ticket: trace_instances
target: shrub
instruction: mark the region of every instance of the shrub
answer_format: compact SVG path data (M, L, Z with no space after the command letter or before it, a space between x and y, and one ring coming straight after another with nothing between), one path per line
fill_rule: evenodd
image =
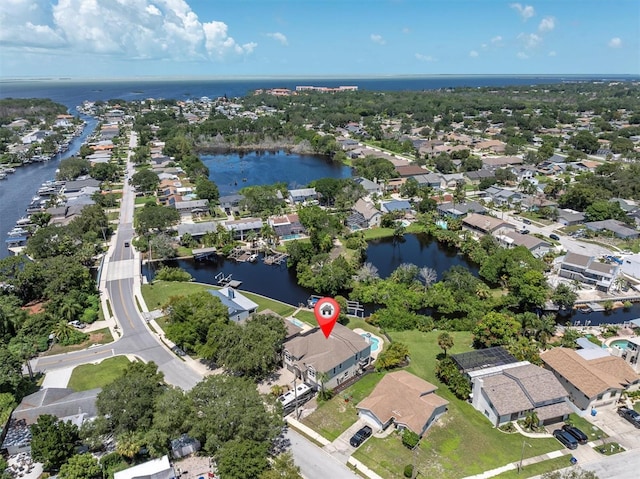
M414 468L412 464L407 464L404 468L403 474L405 478L409 478L413 477L413 470Z
M405 365L409 352L408 348L404 343L398 342L394 342L379 355L376 361L375 367L378 371L391 369Z
M156 274L155 279L160 280L166 281L187 282L193 279L190 273L181 269L177 267L171 267L163 266Z
M404 429L402 437L402 442L405 447L412 449L418 444L420 438L417 434L412 431L408 429Z

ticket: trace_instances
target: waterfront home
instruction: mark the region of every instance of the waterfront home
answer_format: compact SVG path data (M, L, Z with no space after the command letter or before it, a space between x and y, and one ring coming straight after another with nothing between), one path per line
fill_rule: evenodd
M312 386L316 389L326 388L331 389L359 375L370 363L371 345L365 338L340 324L336 323L329 337L325 337L323 332L317 327L293 337L285 342L283 346L284 354L284 366L307 384Z
M178 201L182 198L178 196L171 196L168 200L167 205L176 209L180 213L181 217L205 214L209 212L209 201L206 199L198 200L182 201Z
M267 219L267 223L271 226L278 237L283 237L288 240L293 235L305 234L306 230L299 220L298 214L286 214L288 215L277 216L273 216Z
M408 429L422 437L435 420L446 412L448 401L435 394L437 387L405 370L387 373L378 383L370 394L356 405L358 416L378 431L387 429L390 425L394 425L396 429Z
M472 375L472 406L484 415L496 427L525 418L529 413L536 413L540 426L564 421L572 411L567 401L568 393L552 372L529 363L523 363L513 363L493 368L475 371Z
M382 193L383 190L379 184L368 179L363 177L355 177L353 181L363 187L367 194L375 194Z
M383 213L387 213L400 212L407 214L412 213L412 207L409 201L403 200L394 200L381 203L381 209Z
M246 198L240 194L233 194L231 195L221 196L219 199L220 206L226 214L230 214L239 213L241 210L241 202Z
M374 204L361 198L360 197L352 208L349 216L346 221L346 225L353 230L370 228L379 226L381 221L382 213L376 208Z
M515 231L509 231L502 235L497 235L498 242L504 247L509 248L514 248L519 246L523 246L529 250L536 258L542 258L551 251L552 247L550 243L532 235L519 233Z
M87 187L100 188L101 181L93 178L86 177L82 178L79 178L75 180L69 181L66 182L62 191L65 194L78 192Z
M186 223L179 224L174 228L178 233L178 240L182 239L183 235L188 234L194 238L198 238L203 236L208 233L212 232L216 232L218 227L223 222L219 221L212 221L208 222Z
M239 323L246 320L251 315L257 311L258 305L236 290L230 287L225 287L218 290L207 290L210 294L220 299L222 303L228 310L229 320Z
M245 218L237 220L225 221L223 224L227 230L233 232L234 238L243 241L246 236L251 232L259 233L264 224L261 218L254 218Z
M614 409L623 391L632 391L637 390L640 383L640 376L622 358L606 355L597 355L592 359L583 358L576 350L562 347L556 347L539 354L546 368L552 371L569 394L569 398L580 410Z
M595 257L578 254L579 253L568 252L563 259L558 272L559 276L565 278L579 281L594 287L598 290L608 292L612 286L619 272L620 266L616 263L611 264L598 262Z
M469 231L479 236L483 236L489 234L494 236L515 230L515 226L508 222L494 217L475 213L471 213L462 219L462 229Z
M289 190L289 194L288 199L292 204L299 204L310 201L314 201L318 199L318 194L314 188L305 188L301 189L293 189Z

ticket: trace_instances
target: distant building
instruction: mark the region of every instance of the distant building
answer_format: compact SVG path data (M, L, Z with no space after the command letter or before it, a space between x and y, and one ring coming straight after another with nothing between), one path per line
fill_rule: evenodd
M168 456L165 456L134 466L119 472L114 473L114 479L176 479L175 469L170 464Z
M479 235L494 235L503 234L514 230L515 226L503 220L489 216L475 213L471 213L462 219L462 228Z
M592 257L571 252L567 252L562 262L558 273L560 277L566 278L572 280L576 280L589 285L594 286L601 291L609 291L617 276L620 268L618 264L601 263Z

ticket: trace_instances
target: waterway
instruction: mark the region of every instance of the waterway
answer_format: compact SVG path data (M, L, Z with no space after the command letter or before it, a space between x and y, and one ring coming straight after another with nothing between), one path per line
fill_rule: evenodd
M17 220L26 215L26 209L42 184L48 180L53 180L60 161L77 154L81 146L97 125L97 120L92 117L81 115L86 124L82 134L74 139L71 143L68 150L46 162L28 164L16 168L16 172L8 175L6 179L0 181L0 259L6 257L10 254L6 246L7 232L14 228Z
M331 177L336 178L346 178L351 176L351 169L341 164L336 164L321 156L291 154L283 151L262 151L245 153L228 153L216 155L201 155L200 158L209 169L210 173L209 178L217 184L221 196L228 195L236 192L243 187L255 185L267 185L282 182L286 183L289 189L303 188L315 179Z

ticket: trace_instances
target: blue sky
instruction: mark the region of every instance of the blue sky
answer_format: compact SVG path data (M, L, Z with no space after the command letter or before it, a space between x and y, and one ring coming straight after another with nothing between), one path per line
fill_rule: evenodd
M183 77L200 76L359 76L469 74L640 74L640 2L636 0L553 0L518 2L495 0L4 0L0 1L0 77L129 78L143 76Z

